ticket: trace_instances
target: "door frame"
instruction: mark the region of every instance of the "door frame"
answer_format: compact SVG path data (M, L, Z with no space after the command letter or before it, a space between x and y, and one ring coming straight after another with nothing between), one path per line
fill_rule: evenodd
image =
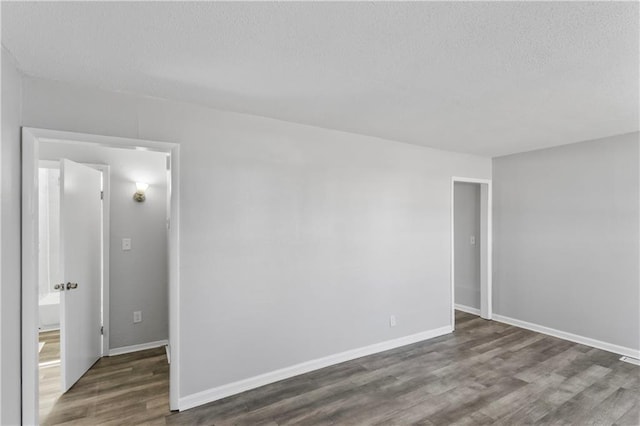
M486 237L481 239L481 303L480 316L485 319L491 320L493 312L492 309L492 181L489 179L484 179L461 177L454 176L451 180L451 269L450 273L451 279L451 321L452 329L455 329L455 236L454 216L455 212L455 183L473 183L480 184L481 192L481 206L480 211L481 235Z
M171 410L178 410L180 377L179 314L179 300L180 278L179 269L180 249L179 242L180 144L174 143L108 136L23 127L22 132L22 297L21 333L22 365L21 371L22 381L21 397L22 415L22 424L39 424L38 333L38 212L38 194L39 145L41 141L56 141L77 144L85 144L115 148L154 151L170 154L170 169L169 229L168 260L169 266L169 352L171 356L169 400Z
M102 176L102 190L103 194L102 203L102 222L101 273L101 323L103 327L103 332L101 336L101 356L109 356L109 302L109 287L110 289L109 274L110 252L110 166L106 164L88 163L79 163L97 170L101 172ZM56 169L60 170L60 162L53 160L38 160L38 168Z

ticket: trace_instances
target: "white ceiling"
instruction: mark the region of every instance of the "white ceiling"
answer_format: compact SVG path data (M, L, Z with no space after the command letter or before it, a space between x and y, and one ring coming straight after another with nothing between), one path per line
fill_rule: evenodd
M27 75L197 103L220 108L450 150L495 156L639 130L639 3L490 2L452 3L236 3L182 2L98 3L92 2L2 3L2 41Z

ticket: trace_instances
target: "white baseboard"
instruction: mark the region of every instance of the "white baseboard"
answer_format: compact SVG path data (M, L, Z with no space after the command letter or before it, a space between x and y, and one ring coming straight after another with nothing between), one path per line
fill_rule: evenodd
M590 338L555 329L524 321L493 313L493 319L496 321L537 332L588 346L629 357L636 358L640 358L640 351Z
M624 356L620 358L620 362L621 361L629 363L640 366L640 359L636 358L628 357L629 356Z
M55 360L46 362L39 363L38 366L40 368L44 368L57 367L61 365L61 360L59 359Z
M457 310L471 314L480 316L482 314L481 313L480 309L475 308L464 305L458 304L454 304L454 308Z
M123 354L135 352L154 348L168 345L168 340L161 340L159 341L150 342L142 344L128 346L112 349L109 350L109 356L121 355Z
M60 330L60 325L58 324L54 324L52 325L45 325L39 326L39 332L46 332L51 331Z
M365 356L426 340L453 332L451 325L419 333L379 343L339 353L325 357L305 362L242 380L179 398L179 410L184 410L208 403L272 383L323 368Z

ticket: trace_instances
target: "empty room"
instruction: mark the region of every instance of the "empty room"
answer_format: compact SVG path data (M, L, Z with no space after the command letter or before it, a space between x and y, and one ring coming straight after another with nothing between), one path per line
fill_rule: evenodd
M1 1L0 290L0 425L554 425L640 425L640 2L109 2Z

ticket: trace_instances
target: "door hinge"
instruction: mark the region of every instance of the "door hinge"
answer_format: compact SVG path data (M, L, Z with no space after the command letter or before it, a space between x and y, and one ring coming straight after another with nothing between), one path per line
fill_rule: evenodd
M100 191L100 199L103 200L104 200L104 191Z
M101 326L100 333L102 335L104 335L104 328L105 327Z
M168 156L166 158L166 170L170 170L171 168L171 158L172 157Z

